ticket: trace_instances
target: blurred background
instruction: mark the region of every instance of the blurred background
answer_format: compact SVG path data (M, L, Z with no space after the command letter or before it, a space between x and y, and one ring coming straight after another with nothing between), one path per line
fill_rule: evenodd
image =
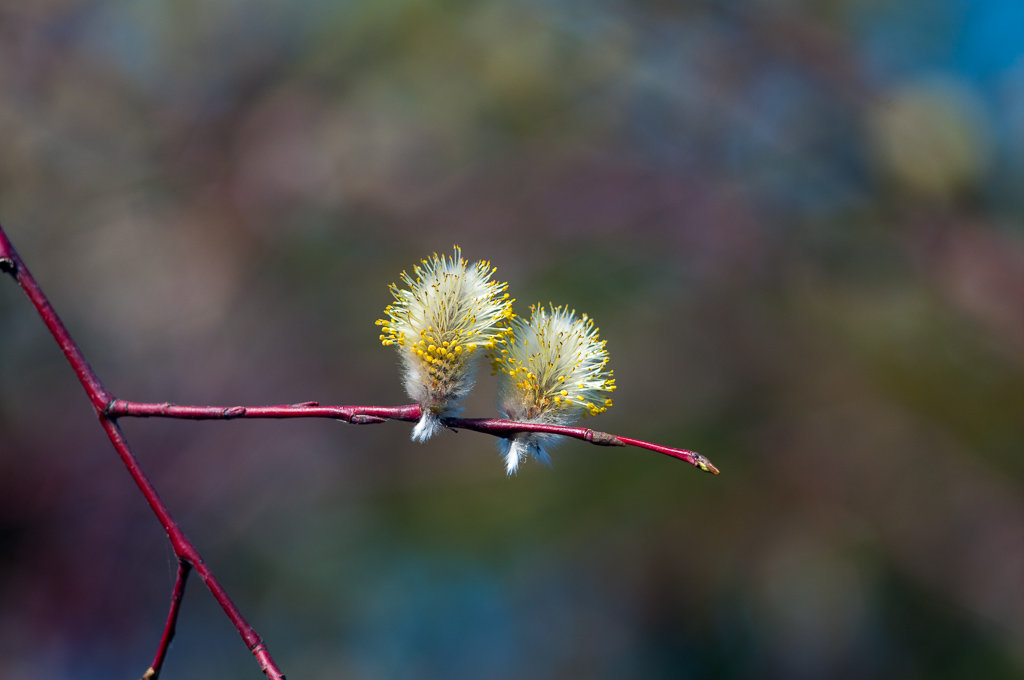
M491 259L524 313L531 302L567 303L597 319L619 384L614 407L589 426L703 452L723 470L717 478L655 453L563 443L550 468L530 463L507 479L493 439L464 431L414 446L403 422L362 428L329 421L123 421L123 429L165 500L290 678L1018 678L1024 672L1024 6L1016 0L644 1L182 1L45 0L0 8L0 221L108 387L121 398L184 403L405 403L394 351L380 347L374 322L390 299L385 286L420 258L459 243L468 259ZM74 376L19 289L0 281L0 677L137 678L152 660L176 568L164 535L107 443ZM192 580L163 678L261 677L256 665L200 581ZM466 415L495 415L493 379L483 370Z

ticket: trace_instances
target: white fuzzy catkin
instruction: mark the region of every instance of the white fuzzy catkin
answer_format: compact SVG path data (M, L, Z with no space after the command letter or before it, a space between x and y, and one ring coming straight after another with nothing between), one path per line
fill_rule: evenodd
M613 403L609 395L616 389L612 371L607 369L608 353L591 318L564 307L533 305L529 322L519 317L511 322L512 333L500 336L491 360L498 377L500 411L511 420L561 425L569 425L580 417L604 412ZM558 440L558 436L540 433L520 433L513 438L502 440L500 445L509 475L516 471L521 460L528 457L547 461L546 448Z
M435 254L413 267L412 274L402 271L401 278L404 288L392 283L390 287L394 300L385 310L385 317L376 321L381 328L380 340L384 346L395 346L401 356L406 392L422 408L422 417L413 430L412 439L423 442L441 429L443 417L458 415L461 409L460 404L472 388L474 381L476 358L481 349L492 348L509 333L508 323L514 317L506 283L490 280L495 270L488 261L479 261L470 265L462 258L461 249L456 245L451 257Z

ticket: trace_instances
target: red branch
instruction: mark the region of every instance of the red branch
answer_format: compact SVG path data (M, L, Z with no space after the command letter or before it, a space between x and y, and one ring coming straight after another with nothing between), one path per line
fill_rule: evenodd
M232 622L267 677L276 680L284 679L258 634L243 617L175 520L140 466L117 423L119 417L159 417L201 420L247 418L331 418L354 424L371 424L394 420L414 422L421 418L419 405L391 406L322 406L315 402L267 406L201 406L135 402L118 399L104 387L0 226L0 271L14 277L57 342L80 381L111 443L166 532L180 564L165 629L152 665L143 676L144 680L155 680L159 674L174 632L188 574L194 569ZM632 446L647 449L683 460L706 472L718 474L718 469L705 457L698 453L584 428L486 418L446 418L444 423L452 429L466 429L506 438L525 431L560 435L604 446Z
M0 226L0 271L12 275L29 299L58 344L78 377L107 435L120 458L166 532L178 559L192 566L235 626L249 650L253 653L268 678L283 679L284 675L273 662L260 637L239 611L172 516L139 464L124 436L116 424L116 418L107 412L107 407L114 399L113 395L104 387L55 311Z
M398 406L321 405L316 402L266 406L205 406L134 402L122 400L112 400L105 411L109 417L160 417L199 420L249 418L273 419L296 418L331 418L354 424L374 424L389 420L418 421L422 413L417 404ZM654 451L685 461L706 472L718 474L718 469L704 456L693 451L675 448L585 428L488 418L445 418L444 423L452 429L466 429L505 438L523 432L537 432L564 436L604 446L633 446Z
M142 680L158 680L168 648L175 634L177 621L187 579L191 569L191 564L180 559L178 567L175 585L172 591L170 608L165 628L152 664L142 676Z

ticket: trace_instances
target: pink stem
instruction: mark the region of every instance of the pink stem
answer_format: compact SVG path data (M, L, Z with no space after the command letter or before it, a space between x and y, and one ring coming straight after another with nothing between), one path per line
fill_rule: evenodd
M191 569L190 562L179 560L176 580L172 592L170 609L163 634L152 664L143 676L141 680L157 680L162 669L168 648L175 635L178 616L186 582Z
M161 417L199 420L249 418L276 419L304 417L309 418L328 418L341 420L355 424L366 424L379 423L388 420L417 421L422 413L418 405L409 405L392 407L382 406L321 406L316 402L306 402L298 404L262 406L209 406L179 405L166 402L158 403L134 402L117 399L107 405L105 411L109 418L128 417Z
M126 416L181 418L185 419L286 418L332 418L355 424L379 423L389 419L416 422L422 414L418 405L390 406L332 405L322 406L315 402L285 405L261 406L203 406L137 402L112 400L105 411L110 418ZM536 432L560 435L606 446L633 446L650 450L682 460L704 471L717 475L719 471L706 457L693 451L675 448L585 428L487 418L446 418L444 423L452 428L466 429L501 437L510 437L521 432Z
M719 475L719 470L703 455L693 451L675 448L632 438L619 436L619 438L624 444L646 449L667 455L689 463L702 470L715 475Z
M0 225L0 271L11 274L16 280L31 302L57 342L69 363L83 386L94 409L100 414L112 397L111 393L103 386L72 338L54 309L20 258Z
M260 637L242 616L173 517L142 469L107 407L114 400L112 394L104 387L55 311L0 226L0 272L12 274L57 342L82 384L103 428L126 468L167 533L175 553L179 559L192 565L234 625L268 677L277 678L284 677L267 652Z
M444 422L451 427L468 429L501 437L508 437L520 432L535 432L560 435L604 446L633 446L650 450L682 460L704 471L717 475L720 471L704 456L692 451L670 447L633 438L608 433L587 428L574 427L515 421L500 419L467 419L449 418Z

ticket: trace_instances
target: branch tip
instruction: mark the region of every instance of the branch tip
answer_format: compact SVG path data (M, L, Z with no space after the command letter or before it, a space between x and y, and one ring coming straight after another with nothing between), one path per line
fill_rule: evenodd
M17 265L13 258L7 257L0 257L0 272L16 276L17 274Z
M700 454L694 454L694 465L703 471L708 472L714 475L718 475L720 473L719 469L704 456Z
M156 680L158 674L153 667L149 667L146 671L141 677L141 680Z

